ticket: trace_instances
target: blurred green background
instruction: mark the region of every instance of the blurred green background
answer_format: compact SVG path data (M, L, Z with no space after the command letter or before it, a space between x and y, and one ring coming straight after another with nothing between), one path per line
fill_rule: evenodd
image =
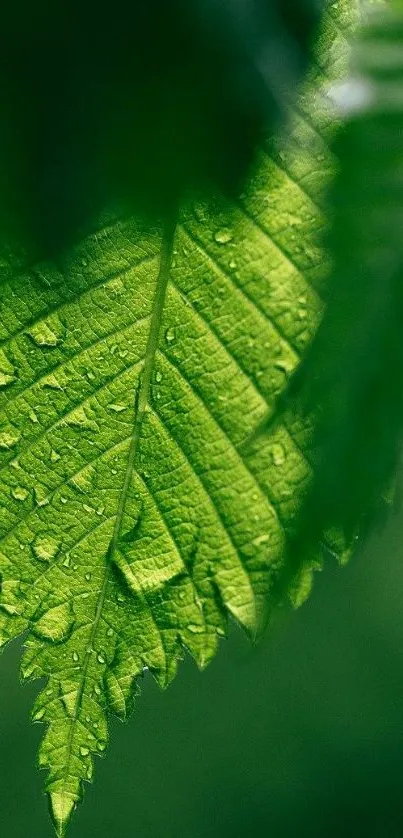
M161 693L148 675L135 713L126 725L112 719L110 745L105 759L97 760L95 785L86 787L85 803L76 812L69 838L251 838L261 836L403 836L403 517L393 516L382 533L376 533L343 571L329 561L325 570L316 576L314 593L303 609L285 616L255 649L234 626L212 666L202 675L188 659L167 692ZM34 683L20 687L18 679L19 645L8 647L1 658L0 719L0 833L15 838L51 838L53 833L41 787L43 776L35 769L35 754L43 728L28 721L30 709L38 686Z

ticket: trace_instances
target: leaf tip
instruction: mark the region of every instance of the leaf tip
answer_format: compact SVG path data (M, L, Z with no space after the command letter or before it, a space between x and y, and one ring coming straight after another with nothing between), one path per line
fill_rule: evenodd
M53 792L48 795L50 813L55 830L58 838L65 838L67 828L76 805L76 800L72 797L64 792Z

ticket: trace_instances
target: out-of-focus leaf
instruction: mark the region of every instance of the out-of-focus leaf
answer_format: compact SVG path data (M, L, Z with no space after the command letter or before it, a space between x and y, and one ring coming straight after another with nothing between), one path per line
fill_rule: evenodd
M389 489L396 470L403 426L403 13L383 10L372 12L355 45L350 80L330 92L345 122L333 146L339 170L330 194L331 227L325 242L333 261L328 284L328 300L324 318L312 344L282 400L282 406L293 411L297 407L314 417L314 480L312 490L302 510L296 550L306 538L309 544L321 537L328 528L342 527L349 539L362 521L371 519L383 493Z

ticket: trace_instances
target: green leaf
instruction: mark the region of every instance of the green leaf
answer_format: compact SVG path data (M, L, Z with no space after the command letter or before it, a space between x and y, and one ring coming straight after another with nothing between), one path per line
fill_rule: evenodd
M175 229L172 221L164 231L145 229L133 219L108 220L92 235L58 260L27 267L14 256L4 256L0 327L1 411L0 440L1 474L0 623L2 643L27 631L22 670L23 678L47 678L33 710L33 719L47 723L38 761L47 771L46 788L56 829L61 836L82 793L82 782L93 778L93 757L106 751L108 712L125 718L131 710L136 680L148 667L163 688L172 680L185 649L202 668L213 658L230 614L254 637L266 623L271 589L283 570L286 537L299 508L311 470L306 458L307 430L299 423L281 425L244 455L241 446L275 403L314 332L322 309L321 295L326 265L316 239L322 227L321 194L334 166L325 140L333 130L327 115L307 91L291 129L291 146L271 156L263 148L256 172L237 205L196 205L181 211ZM315 68L312 82L323 86L329 52L345 55L342 27L348 25L351 2L339 3L329 13L321 42L322 69ZM313 554L288 593L296 604L307 595L311 570L319 559Z
M325 243L333 258L326 311L314 340L284 398L287 409L298 403L314 416L315 430L313 444L316 451L315 481L302 510L299 531L299 550L302 531L309 542L315 542L328 527L343 528L349 538L360 526L373 524L382 499L393 483L400 454L403 420L403 346L401 336L403 317L403 252L401 230L403 203L402 166L403 107L403 13L382 7L372 11L353 49L350 79L334 90L334 97L344 117L344 123L332 147L338 162L338 170L329 197L332 222Z

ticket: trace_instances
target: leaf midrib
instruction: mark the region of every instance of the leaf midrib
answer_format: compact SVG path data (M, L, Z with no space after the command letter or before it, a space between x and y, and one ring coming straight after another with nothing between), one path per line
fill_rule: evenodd
M75 725L78 720L82 698L84 693L87 674L94 643L102 613L112 565L120 536L131 479L139 444L144 416L149 400L151 380L154 366L169 277L176 226L176 217L170 215L166 221L161 246L160 266L157 278L146 350L139 384L135 399L133 428L122 489L120 494L113 532L106 556L106 563L100 591L97 600L94 619L89 642L86 653L74 708L73 715L71 719L67 747L67 775L72 753Z

